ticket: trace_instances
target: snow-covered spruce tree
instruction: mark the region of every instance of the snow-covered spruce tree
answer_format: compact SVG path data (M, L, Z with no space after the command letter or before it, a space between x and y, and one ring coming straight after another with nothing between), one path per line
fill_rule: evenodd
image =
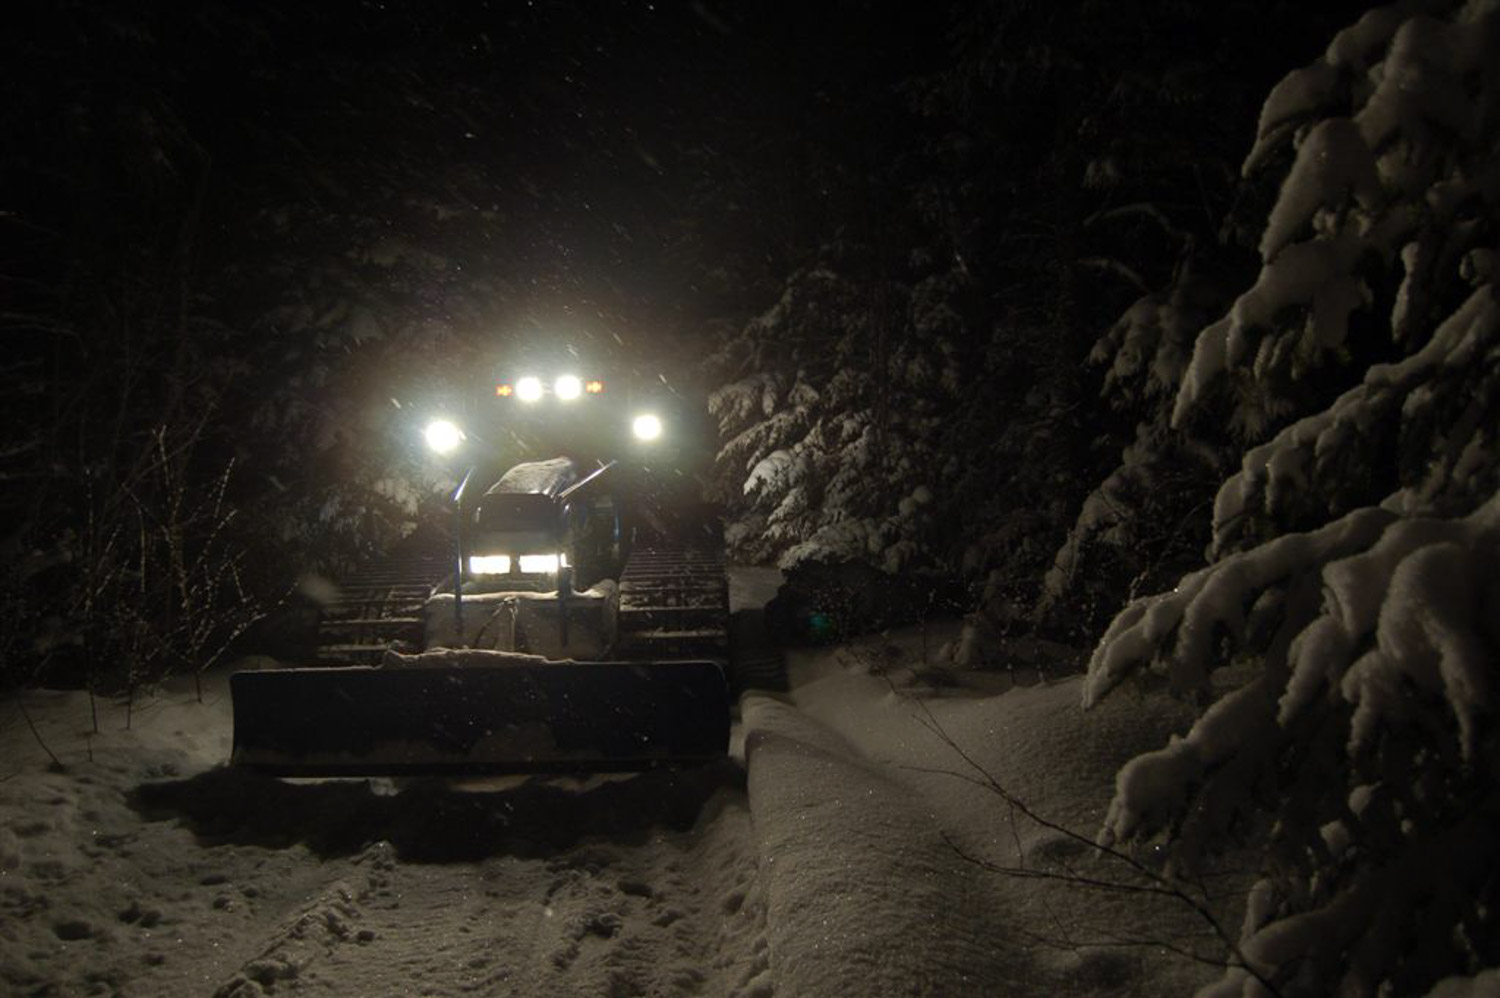
M475 386L452 373L481 369L456 331L461 322L432 314L429 296L457 314L489 290L480 280L454 287L451 264L388 232L377 238L359 229L369 219L354 211L340 218L353 235L342 257L305 259L287 256L271 259L268 269L285 272L274 299L254 320L262 391L245 403L257 464L287 486L265 510L265 533L305 560L299 567L340 571L391 547L410 529L424 500L438 496L440 472L420 446L417 431L439 402L452 405ZM298 218L306 203L279 204L277 214L298 220L294 230L325 238L335 222Z
M988 636L1027 624L1058 636L1096 635L1127 590L1146 592L1197 560L1207 535L1210 500L1225 468L1201 435L1171 430L1171 404L1197 330L1226 306L1254 268L1253 240L1219 224L1227 210L1261 196L1237 179L1244 133L1268 87L1284 72L1288 50L1310 54L1362 7L1233 1L1213 4L1070 1L1060 4L965 4L953 24L955 60L918 91L936 127L952 126L934 152L943 176L962 178L936 187L952 237L982 288L1003 288L985 361L994 384L1029 387L963 417L977 429L960 447L972 460L954 487L972 483L960 508L971 513L965 570L986 577L985 594L956 651L973 661L988 657ZM1144 45L1121 45L1121 38L1175 39L1169 58ZM1251 30L1280 40L1276 50L1241 43ZM1079 365L1094 337L1124 311L1124 316L1095 346L1090 365ZM1048 135L1046 142L1014 141L1017 136Z
M725 535L733 551L752 560L777 559L785 569L807 560L858 558L889 571L929 565L935 560L934 482L951 472L939 442L944 415L961 390L961 319L948 303L956 275L933 274L911 287L855 281L820 265L790 276L780 301L728 340L715 362L729 379L708 402L723 442L717 461L720 493L737 516Z
M1268 96L1246 170L1253 173L1293 151L1262 236L1260 276L1223 317L1200 332L1175 402L1174 425L1225 417L1248 436L1281 425L1218 490L1209 566L1183 577L1172 591L1131 602L1112 623L1090 659L1084 702L1094 704L1122 684L1165 684L1206 704L1188 734L1123 766L1100 837L1111 845L1160 837L1175 868L1189 869L1228 834L1264 844L1265 866L1246 907L1238 953L1255 970L1234 965L1206 995L1279 995L1481 994L1478 975L1500 964L1500 733L1495 722L1496 681L1500 674L1500 485L1500 312L1493 267L1500 207L1500 4L1401 3L1374 10L1334 39L1323 58L1287 76Z
M1192 338L1208 319L1207 308L1220 299L1211 282L1200 280L1187 270L1178 274L1164 292L1145 294L1100 338L1089 355L1090 363L1104 369L1101 396L1120 417L1134 422L1134 437L1122 450L1119 464L1085 499L1077 517L1042 580L1042 592L1034 613L1043 622L1054 616L1081 615L1080 626L1099 623L1089 611L1105 600L1154 590L1188 566L1198 564L1213 484L1225 469L1218 451L1206 441L1171 426L1171 405L1191 352Z

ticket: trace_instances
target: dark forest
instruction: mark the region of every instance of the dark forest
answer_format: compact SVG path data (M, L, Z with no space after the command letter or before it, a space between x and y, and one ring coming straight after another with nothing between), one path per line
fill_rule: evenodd
M1191 870L1224 841L1260 843L1266 867L1218 994L1424 993L1444 976L1494 967L1499 750L1494 719L1500 611L1500 309L1493 288L1500 191L1500 22L1491 3L1078 0L919 4L419 2L80 3L21 5L0 40L0 485L0 686L129 696L247 655L294 656L316 584L395 553L449 545L448 502L462 472L422 446L431 417L469 413L522 359L565 356L673 405L682 442L672 472L718 512L730 562L861 581L838 638L947 613L963 626L936 655L947 668L1004 671L1006 644L1022 635L1077 649L1085 703L1165 688L1194 707L1195 723L1122 767L1099 843L1166 850L1171 870ZM1359 845L1330 845L1335 823Z

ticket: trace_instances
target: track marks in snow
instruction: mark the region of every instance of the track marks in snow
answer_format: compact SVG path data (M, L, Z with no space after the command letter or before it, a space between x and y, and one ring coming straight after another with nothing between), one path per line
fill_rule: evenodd
M754 841L748 799L742 798L735 802L734 828L745 838L732 849L721 848L711 839L702 843L696 857L701 874L717 903L718 911L704 916L714 926L713 970L719 986L713 993L742 998L771 998L774 994L768 939L767 908L763 873Z
M206 704L182 698L136 711L136 729L101 709L103 734L86 734L89 706L82 694L33 694L28 707L69 770L53 773L23 726L0 726L0 755L22 767L0 783L0 994L261 998L266 995L530 996L542 994L771 997L764 902L742 769L731 762L689 771L596 781L536 781L496 791L431 784L287 783L253 778L221 767L228 748L227 693L211 675Z
M246 962L240 973L215 992L215 998L251 998L276 991L279 986L300 980L314 962L332 952L335 947L357 939L368 943L373 937L369 930L355 928L361 914L351 888L343 882L332 885L293 918L272 944L256 957Z
M214 819L127 803L142 770L95 780L86 774L33 774L0 787L0 993L255 997L310 991L334 995L726 995L764 998L764 915L751 901L756 868L747 802L736 780L723 780L699 802L696 820L677 827L625 820L618 836L591 834L571 846L546 846L536 837L497 840L500 853L475 861L424 862L406 858L393 843L380 841L351 854L320 856L301 843L257 844L231 811ZM455 800L448 806L450 840L471 841L491 827L477 801ZM668 783L649 779L576 802L564 814L600 799L617 808L633 794L658 795ZM513 807L553 800L555 793L536 790L511 799ZM545 815L539 812L518 818L519 827L537 827ZM332 793L333 802L351 799L346 788Z
M712 797L692 829L661 829L635 842L596 837L545 857L499 855L476 862L428 863L405 861L391 843L376 843L354 857L321 864L329 883L307 902L294 908L214 993L220 998L254 998L306 989L337 995L402 994L438 996L572 994L618 997L728 995L737 998L771 997L765 942L765 910L756 888L756 867L747 801L738 788L723 788Z

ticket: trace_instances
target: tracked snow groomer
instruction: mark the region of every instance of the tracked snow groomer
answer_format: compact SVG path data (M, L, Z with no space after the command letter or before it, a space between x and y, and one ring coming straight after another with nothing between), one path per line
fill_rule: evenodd
M608 403L603 383L563 374L546 381L534 376L496 383L491 424L542 426L553 439L574 427L575 454L512 464L477 497L469 489L484 464L474 463L454 497L452 570L424 591L383 579L328 606L318 666L236 673L231 679L235 726L232 762L279 776L338 776L452 773L628 771L711 760L728 751L727 588L715 523L683 486L684 477L625 445L617 431L627 422L641 447L658 446L664 425L655 413L632 414ZM465 437L450 421L429 426L429 442L437 449L456 450Z

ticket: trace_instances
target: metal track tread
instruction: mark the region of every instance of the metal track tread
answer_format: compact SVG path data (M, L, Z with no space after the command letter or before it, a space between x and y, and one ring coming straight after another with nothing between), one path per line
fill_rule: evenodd
M317 665L379 665L387 649L419 650L423 634L422 606L435 588L452 572L452 562L444 558L415 558L378 562L341 583L336 597L323 606L318 628Z
M638 550L630 555L620 577L617 646L617 654L630 659L677 659L704 658L722 661L727 660L729 620L728 587L721 554L710 550L683 547L658 547Z

